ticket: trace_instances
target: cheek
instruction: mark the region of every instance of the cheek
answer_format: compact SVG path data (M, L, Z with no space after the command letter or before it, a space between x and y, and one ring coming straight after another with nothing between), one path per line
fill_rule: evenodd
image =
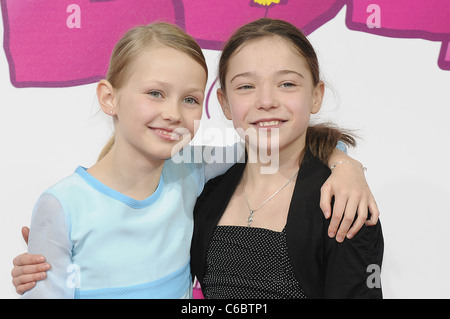
M235 128L242 128L244 125L244 121L246 116L247 110L246 104L241 102L243 102L244 101L240 101L240 103L235 103L231 100L230 107L230 111L233 124Z
M120 102L120 106L122 117L125 116L129 118L139 122L143 121L147 121L154 116L155 110L145 99L131 98L128 99L124 99Z
M289 100L286 105L287 105L291 112L297 116L303 118L307 116L308 120L314 105L314 101L312 96L300 96L300 97Z
M198 129L199 128L202 115L202 109L200 106L200 108L193 110L186 110L183 115L183 119L184 127L188 129L191 135L194 136Z

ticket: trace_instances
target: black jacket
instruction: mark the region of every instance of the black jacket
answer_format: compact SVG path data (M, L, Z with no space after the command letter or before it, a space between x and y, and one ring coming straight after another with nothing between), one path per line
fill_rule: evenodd
M363 226L359 232L351 239L345 239L343 243L339 243L334 239L328 237L327 232L330 221L325 219L319 206L320 198L320 189L330 174L330 169L309 152L306 152L297 179L287 218L286 230L288 253L297 279L308 298L382 298L382 293L379 276L383 255L384 244L380 222L373 226ZM191 248L191 270L193 277L196 276L202 286L206 268L206 259L207 249L213 232L242 176L246 163L237 163L224 174L208 182L197 202L194 212L194 232Z

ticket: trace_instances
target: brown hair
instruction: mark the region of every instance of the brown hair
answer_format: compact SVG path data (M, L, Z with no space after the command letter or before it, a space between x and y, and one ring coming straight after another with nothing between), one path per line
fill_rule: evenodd
M200 47L194 39L180 28L174 25L162 22L146 25L138 26L128 31L117 43L112 52L106 79L116 89L120 89L124 84L130 74L131 65L136 59L142 51L149 48L152 43L158 42L162 44L173 48L188 55L201 65L208 76L208 70L206 60ZM107 143L99 155L98 160L102 159L111 149L115 142L115 135L113 135Z
M314 125L308 127L306 135L306 147L310 150L312 154L318 158L327 165L329 158L336 147L337 143L341 141L348 146L356 147L356 142L354 133L348 130L341 129L332 123L328 122Z
M234 53L238 51L244 44L250 40L270 36L276 36L282 38L292 45L307 62L307 65L312 75L313 85L317 86L321 80L318 59L315 50L305 35L295 26L285 21L276 19L262 18L244 25L235 32L224 46L219 62L219 81L222 89L225 93L226 74L228 69L229 62ZM306 137L306 147L317 157L323 162L327 164L328 159L339 140L350 146L356 146L355 138L351 135L349 131L342 130L330 123L325 123L308 127Z

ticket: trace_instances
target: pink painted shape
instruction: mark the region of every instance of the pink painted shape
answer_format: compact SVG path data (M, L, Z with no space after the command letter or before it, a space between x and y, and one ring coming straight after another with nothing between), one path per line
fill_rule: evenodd
M43 1L25 0L3 0L2 9L7 11L7 24L5 28L8 32L7 50L11 71L11 80L15 86L70 86L94 82L103 77L107 71L110 54L115 44L127 29L140 24L144 24L161 19L175 23L175 11L173 5L168 5L168 0L154 0L140 1L120 0L95 2L87 0L80 0L76 1L81 10L81 29L71 29L67 27L66 21L71 13L67 13L67 8L74 0L47 0Z
M274 4L267 8L260 5L250 5L250 0L233 1L215 0L189 0L184 2L185 13L186 31L195 37L204 48L213 49L220 49L222 45L237 28L244 24L265 16L275 18L283 19L292 23L307 33L311 32L327 21L333 18L344 4L343 1L335 0L290 0L280 1L280 4Z
M450 42L448 43L447 44L447 49L445 57L445 61L446 61L450 62Z
M443 44L440 57L439 60L439 64L440 68L446 70L450 70L450 42L446 43L443 43Z
M354 0L349 2L349 8L347 14L347 26L351 29L385 36L401 38L420 38L428 40L442 42L442 47L438 62L439 67L444 70L450 70L450 50L449 46L450 32L450 0L406 0L402 1L380 0ZM379 5L381 21L381 28L369 28L367 24L367 19L371 12L367 12L368 5Z
M375 4L379 6L381 13L382 29L401 30L412 32L419 32L435 34L445 34L450 35L450 0L411 0L403 1L381 0L360 0L351 2L353 10L351 14L351 20L356 23L366 24L367 17L371 14L367 12L368 5Z
M94 82L103 77L107 70L110 53L115 43L126 30L138 24L145 24L158 20L165 20L182 26L197 39L204 49L219 49L236 28L246 23L265 16L287 20L309 34L333 18L347 4L347 26L351 29L390 37L407 38L420 38L443 43L438 63L443 70L450 70L450 0L283 0L268 7L253 4L253 0L232 1L228 0L140 0L47 0L43 1L27 0L0 0L1 4L5 33L5 50L10 67L11 82L17 87L40 86L54 87L79 85ZM81 7L81 29L69 29L66 25L67 17L71 14L66 12L67 7L74 2ZM381 29L367 27L368 5L378 5L381 9Z
M406 38L420 38L428 40L442 42L443 46L438 65L443 69L450 70L448 43L450 38L450 0L321 0L281 0L279 4L273 4L269 8L258 5L251 5L253 0L238 1L210 0L206 2L202 0L184 0L186 30L194 36L205 49L220 49L229 36L241 25L265 16L287 20L309 34L333 18L341 10L343 6L347 5L347 24L350 29L391 37ZM366 20L372 12L367 12L369 5L375 5L381 7L381 29L369 28Z

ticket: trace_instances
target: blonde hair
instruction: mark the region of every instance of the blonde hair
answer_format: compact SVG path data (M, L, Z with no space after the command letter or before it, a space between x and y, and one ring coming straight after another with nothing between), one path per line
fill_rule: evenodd
M105 79L116 89L120 89L124 84L130 75L129 71L133 61L146 49L148 49L150 45L156 41L162 44L173 48L191 57L203 67L208 76L207 64L201 48L194 39L180 28L174 25L162 22L146 25L138 26L128 31L118 42L114 48L110 59L109 68ZM111 150L115 142L115 135L113 135L102 150L98 158L99 161Z

